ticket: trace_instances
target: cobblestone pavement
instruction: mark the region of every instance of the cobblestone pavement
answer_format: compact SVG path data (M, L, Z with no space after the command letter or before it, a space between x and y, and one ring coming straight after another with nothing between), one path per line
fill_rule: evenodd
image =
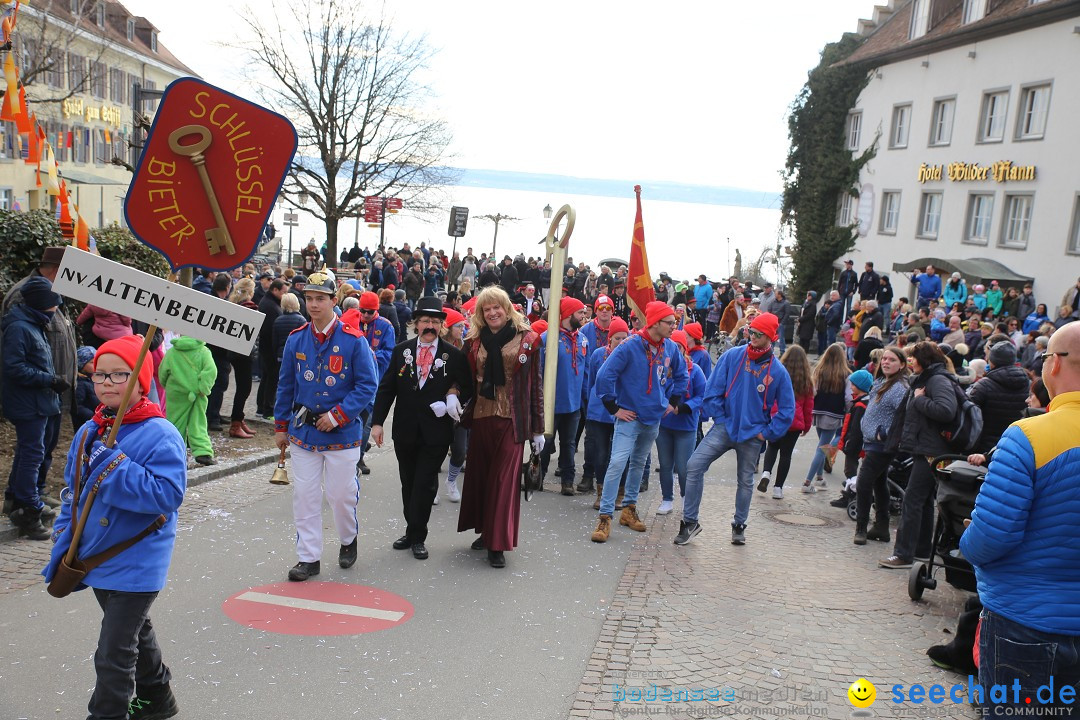
M877 560L891 554L891 544L873 542L861 547L853 545L854 522L827 502L837 497L840 478L835 474L827 491L805 495L798 491L812 444L803 440L803 463L795 459L783 501L755 491L744 547L730 545L730 522L734 507L734 453L712 465L699 515L704 531L682 548L672 544L681 520L679 500L672 516L653 516L659 496L650 492L649 530L635 544L571 710L570 717L601 719L648 715L680 718L786 716L849 717L854 709L846 698L849 685L862 676L876 685L878 700L871 709L876 717L976 717L970 707L948 703L898 706L884 703L893 684L953 685L967 679L936 668L925 655L926 647L949 640L966 594L950 587L940 576L938 590L927 590L921 602L911 602L907 592L908 572L878 569ZM654 683L658 689L733 691L735 700L676 702L616 702L619 688L636 687L648 691Z

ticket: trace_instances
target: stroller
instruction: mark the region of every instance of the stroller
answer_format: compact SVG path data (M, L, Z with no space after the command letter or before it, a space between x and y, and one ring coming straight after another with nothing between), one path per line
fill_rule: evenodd
M890 495L889 512L891 516L900 516L905 491L913 462L912 457L904 452L894 457L887 472L886 480ZM857 502L853 496L846 508L848 516L852 521L857 521Z
M925 589L936 589L935 568L944 567L946 582L958 589L973 592L977 589L974 569L959 551L959 542L964 529L964 521L970 519L980 489L987 471L986 467L970 465L966 460L967 455L943 455L934 459L931 465L938 484L936 500L938 509L930 557L927 562L917 562L911 569L909 575L908 593L912 600L920 600Z

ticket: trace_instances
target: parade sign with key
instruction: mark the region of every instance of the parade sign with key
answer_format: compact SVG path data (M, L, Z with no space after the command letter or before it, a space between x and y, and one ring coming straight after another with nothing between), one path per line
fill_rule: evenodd
M165 255L174 269L193 265L211 270L226 270L242 264L255 252L297 147L297 133L285 117L195 78L181 78L170 84L164 92L125 202L125 212L130 229L141 241Z
M263 313L143 272L74 247L67 247L52 288L62 295L146 322L151 325L202 340L212 345L244 355L250 355L264 320Z

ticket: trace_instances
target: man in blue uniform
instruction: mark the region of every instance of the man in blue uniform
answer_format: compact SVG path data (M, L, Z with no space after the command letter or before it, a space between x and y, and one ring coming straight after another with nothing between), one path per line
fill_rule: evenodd
M367 291L361 294L359 311L360 317L358 328L368 340L377 362L377 379L381 379L389 365L396 342L396 334L392 323L378 314L380 302L377 293ZM364 476L371 473L363 458L368 446L371 426L372 406L366 409L366 420L363 432L363 439L357 468Z
M607 347L610 324L614 315L614 304L611 298L605 294L600 294L594 304L595 317L581 328L580 334L588 339L589 354L598 349ZM587 415L588 411L589 393L586 389L582 402L579 425L575 442L575 452L583 431L585 436L585 452L583 463L582 481L577 485L577 491L583 493L591 493L594 489L595 470L593 460L595 453L595 439L588 431Z
M639 532L647 530L637 513L636 506L644 464L659 430L660 420L670 407L677 412L689 377L681 348L669 339L676 323L673 309L665 303L656 300L646 306L645 330L633 335L614 350L600 368L594 391L616 420L609 463L605 476L598 524L590 539L603 544L608 539L621 476L629 461L623 505L619 523Z
M575 442L582 404L584 381L587 371L589 343L579 332L587 315L586 306L578 299L567 297L562 299L560 306L559 347L557 370L555 409L555 433L559 438L559 467L563 495L574 496L575 458ZM541 455L541 472L546 476L555 443L549 441ZM551 331L550 327L541 337L540 356L541 366L545 367L547 333Z
M340 539L339 565L344 569L354 565L357 555L357 508L359 488L356 472L367 409L372 405L379 382L371 348L360 330L339 321L334 312L335 283L320 273L310 275L304 294L312 321L289 334L283 353L275 411L275 441L280 450L292 442L293 506L299 561L289 572L289 580L303 581L319 573L323 543L321 510L324 488Z

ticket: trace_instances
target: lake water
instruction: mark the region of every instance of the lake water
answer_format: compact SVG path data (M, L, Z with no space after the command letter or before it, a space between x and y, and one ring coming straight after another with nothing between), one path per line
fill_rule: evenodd
M527 257L541 254L540 240L546 233L549 222L543 218L543 208L549 204L556 211L566 203L576 210L576 224L569 244L569 256L595 267L600 259L614 257L628 260L635 215L633 186L628 182L624 198L539 191L457 186L444 189L445 211L428 218L415 216L406 206L399 214L387 216L386 243L395 248L408 241L413 248L426 241L430 247L452 250L455 240L446 234L451 204L470 208L466 236L457 240L457 249L462 253L471 246L476 254L493 251L494 223L474 216L503 214L520 220L499 222L496 256L523 254ZM765 247L776 246L779 222L779 208L757 208L665 200L650 200L648 185L643 186L642 202L643 219L650 270L654 279L662 270L677 279L691 279L703 272L713 279L729 277L737 248L741 253L744 268L753 261ZM380 230L349 219L339 225L339 247L351 247L355 236L361 247L377 248ZM294 229L292 248L297 252L313 236L320 247L325 236L324 226L308 214L300 212L300 226ZM276 209L272 218L287 243L288 229L283 226L283 209ZM776 280L776 268L769 264L765 276Z

